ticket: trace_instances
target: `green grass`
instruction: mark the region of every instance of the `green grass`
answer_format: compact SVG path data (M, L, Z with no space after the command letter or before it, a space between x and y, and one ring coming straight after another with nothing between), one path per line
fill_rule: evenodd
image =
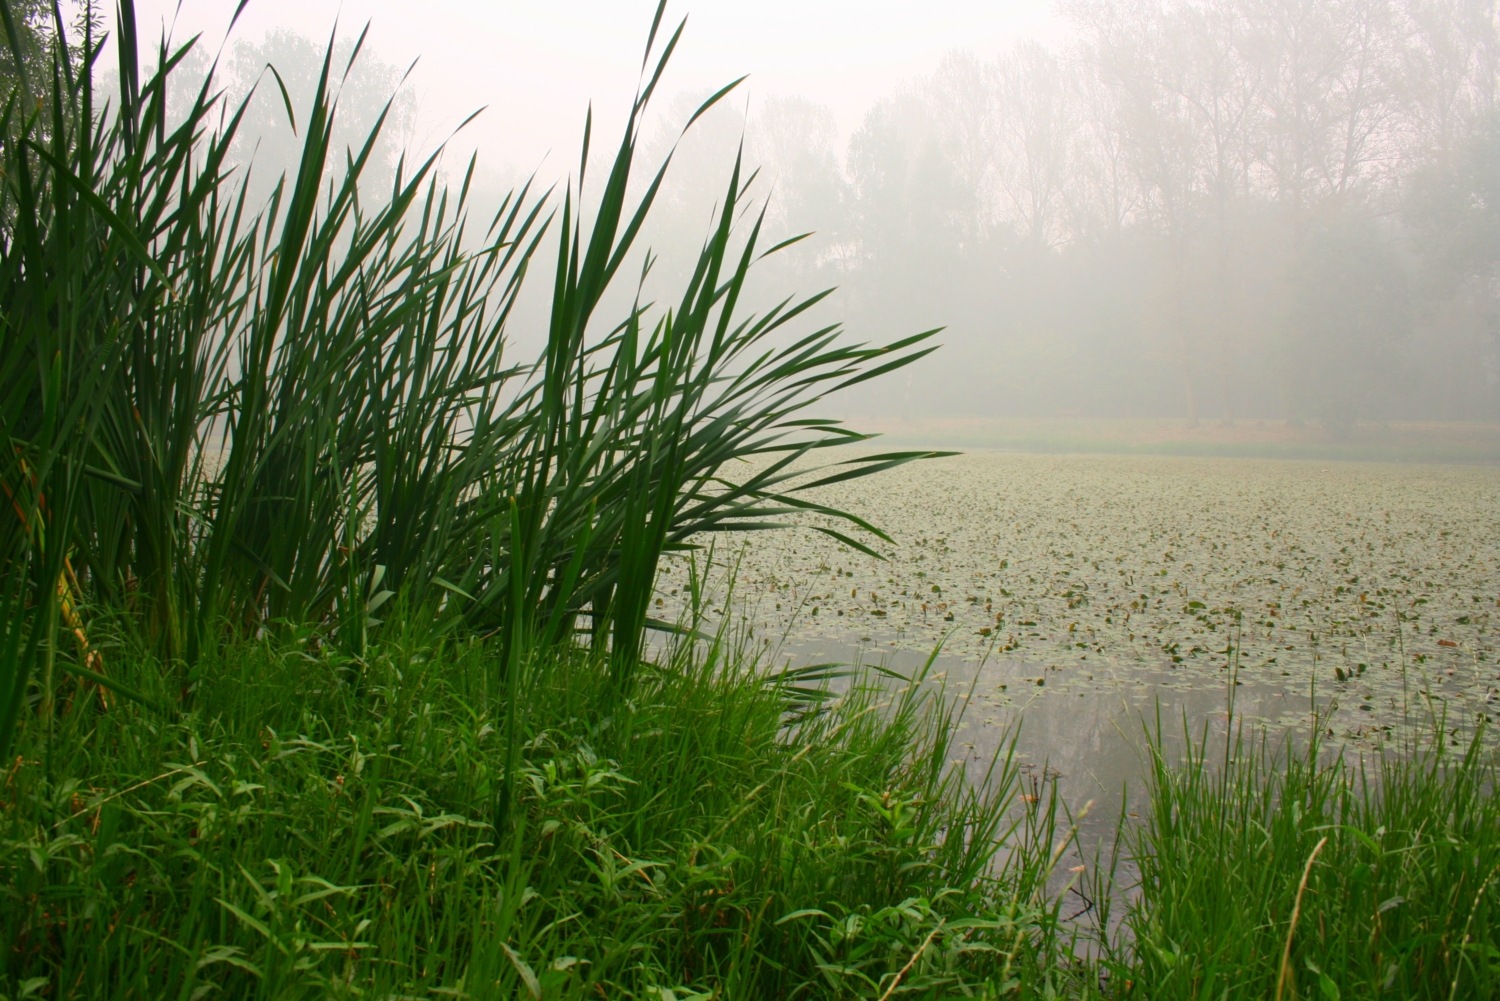
M330 645L263 641L228 648L189 712L170 720L70 681L51 725L29 719L0 799L0 996L66 998L553 997L883 998L888 997L1271 998L1354 998L1490 997L1500 981L1500 837L1493 748L1451 737L1362 765L1318 744L1288 752L1263 735L1200 741L1172 760L1155 728L1148 813L1123 824L1117 853L1077 875L1109 928L1111 899L1124 914L1104 940L1063 918L1069 876L1055 865L1072 838L1052 786L1023 785L1006 748L980 782L951 766L956 705L940 687L862 672L834 699L823 672L768 676L722 635L641 664L628 701L587 651L548 654L527 675L511 825L497 832L491 806L510 759L493 685L494 642L441 640L401 627L356 665ZM148 655L111 650L117 675L166 702L168 678Z
M951 714L933 687L857 681L835 704L809 713L806 695L749 670L722 643L685 645L660 666L642 664L633 698L621 705L605 673L584 654L551 658L528 690L514 827L498 835L489 811L508 758L499 713L486 713L493 643L425 644L383 644L360 670L325 646L320 654L262 643L231 649L190 713L170 723L80 690L54 729L29 725L5 790L0 847L2 995L94 998L507 997L695 997L879 997L895 986L903 996L1035 996L1060 945L1057 906L1043 894L1057 833L1046 803L1020 804L1016 771L1002 758L984 787L967 786L949 765ZM148 691L161 672L150 660L120 661ZM998 865L992 853L1001 841L1015 850Z
M1481 735L1463 743L1434 717L1403 747L1370 759L1341 753L1318 736L1299 748L1238 729L1218 746L1204 738L1174 762L1165 758L1159 719L1153 736L1149 815L1124 833L1122 848L1140 870L1138 896L1125 914L1126 935L1112 945L1115 976L1139 984L1151 998L1443 999L1492 997L1500 987L1500 803L1496 799L1497 760L1494 745Z

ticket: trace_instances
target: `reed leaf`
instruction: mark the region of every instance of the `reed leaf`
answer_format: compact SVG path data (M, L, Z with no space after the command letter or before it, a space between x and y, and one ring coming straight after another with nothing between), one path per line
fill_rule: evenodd
M5 681L15 709L52 647L47 629L63 559L76 564L80 603L94 627L128 631L179 676L184 699L223 644L270 630L307 628L359 658L380 618L371 606L389 591L403 614L533 647L573 643L585 621L621 691L632 682L660 556L711 532L761 530L808 511L882 538L866 521L795 499L798 491L873 473L929 453L862 456L809 473L820 450L867 437L806 413L827 392L910 363L931 350L932 330L879 347L847 342L836 325L786 337L827 294L783 301L758 316L740 308L763 228L749 191L754 175L735 160L715 224L675 305L636 302L624 318L599 318L599 305L633 255L652 256L636 243L672 162L654 164L639 197L632 197L644 113L683 30L652 34L628 122L597 193L579 175L554 192L527 183L508 197L482 233L471 233L468 200L473 161L456 191L437 179L438 156L399 165L388 192L364 183L385 115L356 149L334 148L340 82L327 51L310 106L296 109L272 72L303 146L295 174L280 178L264 205L249 203L248 166L236 166L229 153L251 97L229 107L210 69L181 121L169 120L166 98L196 41L156 44L156 68L143 75L133 5L125 0L112 39L121 73L118 107L101 107L94 94L95 65L106 43L87 27L79 49L55 46L51 100L36 105L19 87L5 106L4 185L0 232L0 420L10 443L0 474L13 502L0 526L6 581L28 578L26 638ZM507 351L514 304L543 247L556 248L546 348L535 361L516 363ZM510 670L535 658L518 648L498 657L495 693L511 690ZM733 90L731 83L704 102L695 119Z

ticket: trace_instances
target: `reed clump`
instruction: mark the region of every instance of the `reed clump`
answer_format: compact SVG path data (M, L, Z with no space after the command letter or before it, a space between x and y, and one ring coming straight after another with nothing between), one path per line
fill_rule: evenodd
M1483 728L1462 738L1436 710L1412 723L1403 740L1369 758L1331 744L1321 727L1300 747L1239 726L1219 743L1203 737L1174 760L1166 753L1159 719L1151 740L1150 812L1122 834L1119 850L1139 872L1139 884L1108 963L1116 979L1148 986L1152 998L1477 998L1493 996L1500 982L1500 803L1495 797L1500 761Z
M62 628L82 643L101 628L129 634L175 676L185 705L222 644L307 625L359 658L389 601L447 631L495 636L505 649L496 670L516 683L524 651L569 645L586 628L622 692L630 686L660 554L704 532L772 528L786 512L817 509L876 541L875 527L799 498L800 491L907 462L925 452L864 453L809 474L804 457L867 437L806 413L824 394L894 370L927 353L934 330L880 346L847 343L837 326L799 327L822 295L786 300L755 316L739 302L750 267L767 253L739 165L728 176L720 214L676 303L636 303L618 317L597 316L600 301L627 264L671 159L653 168L640 198L630 200L642 117L682 29L665 38L659 8L624 134L597 190L588 176L590 127L577 173L561 191L516 190L486 226L471 226L466 209L474 162L453 190L434 176L439 155L398 167L389 192L361 188L384 116L358 150L332 148L340 76L330 43L310 108L285 108L303 140L300 165L258 206L229 154L247 105L226 106L212 67L179 121L168 114L177 68L195 43L157 45L157 70L143 76L132 4L123 2L112 42L120 68L116 106L95 98L96 67L108 41L89 17L78 40L56 19L48 79L20 74L0 113L0 315L0 483L7 501L0 509L0 752L6 748L34 680L50 693L60 671L135 698L76 644L54 641ZM554 254L546 348L537 360L511 358L506 325L525 277L542 268L541 249ZM745 457L772 458L739 476ZM281 85L271 66L261 85Z

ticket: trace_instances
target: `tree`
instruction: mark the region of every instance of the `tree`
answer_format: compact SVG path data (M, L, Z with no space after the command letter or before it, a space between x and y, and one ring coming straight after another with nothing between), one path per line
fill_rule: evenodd
M49 50L54 29L51 5L47 0L11 0L8 12L11 27L15 29L15 39L10 38L8 30L0 29L0 91L7 97L22 83L23 69L26 85L34 99L46 94L51 87ZM16 47L20 49L20 62L16 57Z
M1074 166L1073 139L1079 116L1072 102L1067 75L1059 59L1035 42L1023 42L995 62L993 72L1000 166L996 172L1008 215L1016 221L1019 233L1039 249L1051 248L1066 238L1066 193Z
M288 29L273 29L258 43L236 41L228 73L231 107L255 90L233 148L233 156L251 173L254 193L267 196L280 175L295 175L301 148L300 130L323 67L327 47ZM347 40L336 44L330 64L330 86L337 98L331 169L341 177L345 156L356 156L382 114L386 116L379 138L361 178L361 189L385 195L393 181L398 163L413 138L415 125L415 96L403 86L403 71L364 48L355 56L355 42ZM298 129L294 130L276 75L285 88Z
M1439 398L1445 401L1446 417L1500 419L1500 117L1499 113L1482 122L1444 158L1415 173L1401 214L1420 264L1418 275L1422 306L1421 331L1429 353L1439 364Z
M1405 11L1410 31L1402 51L1402 97L1407 124L1407 161L1418 168L1432 161L1443 162L1456 153L1476 127L1482 127L1499 109L1497 89L1500 85L1500 4L1494 0L1407 0Z
M749 126L749 150L752 161L761 172L769 193L768 224L776 238L783 239L809 231L813 236L790 249L781 262L783 268L812 275L827 268L842 272L849 262L851 193L837 151L837 124L828 107L796 96L768 98Z
M1074 15L1084 19L1093 36L1092 52L1095 70L1118 95L1120 112L1126 138L1125 161L1141 199L1137 225L1147 227L1157 238L1166 261L1168 282L1158 295L1160 326L1167 350L1178 367L1188 421L1196 423L1199 416L1199 337L1189 312L1189 282L1190 250L1203 224L1204 176L1202 157L1204 117L1193 107L1192 88L1185 87L1172 39L1179 27L1161 11L1144 5L1076 8Z
M1388 419L1384 401L1401 371L1396 351L1410 329L1411 308L1407 278L1390 240L1372 220L1349 212L1320 220L1309 228L1294 267L1284 379L1293 413L1314 416L1344 433L1359 419Z

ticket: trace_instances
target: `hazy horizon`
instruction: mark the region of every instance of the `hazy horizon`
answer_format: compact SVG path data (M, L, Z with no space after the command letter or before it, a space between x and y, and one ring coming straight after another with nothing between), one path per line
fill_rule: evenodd
M815 237L759 269L752 306L837 286L819 320L844 320L855 340L882 340L942 325L945 348L890 384L874 383L836 402L836 410L895 418L1076 416L1307 420L1338 428L1375 420L1500 421L1500 11L1495 0L1241 0L897 5L773 1L747 16L738 4L671 4L662 31L688 24L641 133L647 162L659 162L702 97L743 74L749 77L684 140L642 241L660 255L648 296L671 302L686 277L741 142L750 168L764 168L754 197L768 206L767 242L809 230ZM320 53L335 25L344 52L368 23L366 44L342 105L346 142L363 132L392 91L401 88L373 179L388 177L399 153L430 153L473 110L486 110L449 143L443 166L452 179L476 153L475 207L482 212L533 171L544 185L575 173L585 111L593 104L595 157L609 155L640 77L640 56L655 4L445 5L442 17L417 16L389 1L275 3L250 3L230 37L225 4L144 2L137 11L144 39L165 27L178 43L201 32L204 65L220 48L232 98L263 82L238 148L267 179L291 163L297 145L264 64L276 62L297 101L307 100ZM524 353L539 344L545 289L523 298L511 336Z
M269 30L290 29L322 44L337 25L340 38L354 38L368 25L367 48L385 61L412 70L406 85L417 99L419 150L441 143L471 112L486 109L450 145L459 160L475 149L491 171L509 167L527 173L545 163L561 173L574 169L585 116L591 103L600 135L618 127L639 79L642 53L656 4L653 0L586 0L566 5L461 1L442 4L442 17L413 17L410 6L387 0L254 0L243 11L228 40L258 42ZM742 4L711 0L668 5L664 32L686 17L687 25L662 86L664 94L709 91L747 74L734 103L756 109L767 97L799 95L831 108L845 140L861 123L870 105L898 84L932 71L953 48L996 54L1020 40L1058 41L1066 29L1050 0L1005 0L991 4L944 0L917 7L886 0L876 2L767 0L748 17ZM217 50L228 29L233 5L190 0L145 0L136 6L141 37L152 38L164 27L179 43L198 33L210 53Z

